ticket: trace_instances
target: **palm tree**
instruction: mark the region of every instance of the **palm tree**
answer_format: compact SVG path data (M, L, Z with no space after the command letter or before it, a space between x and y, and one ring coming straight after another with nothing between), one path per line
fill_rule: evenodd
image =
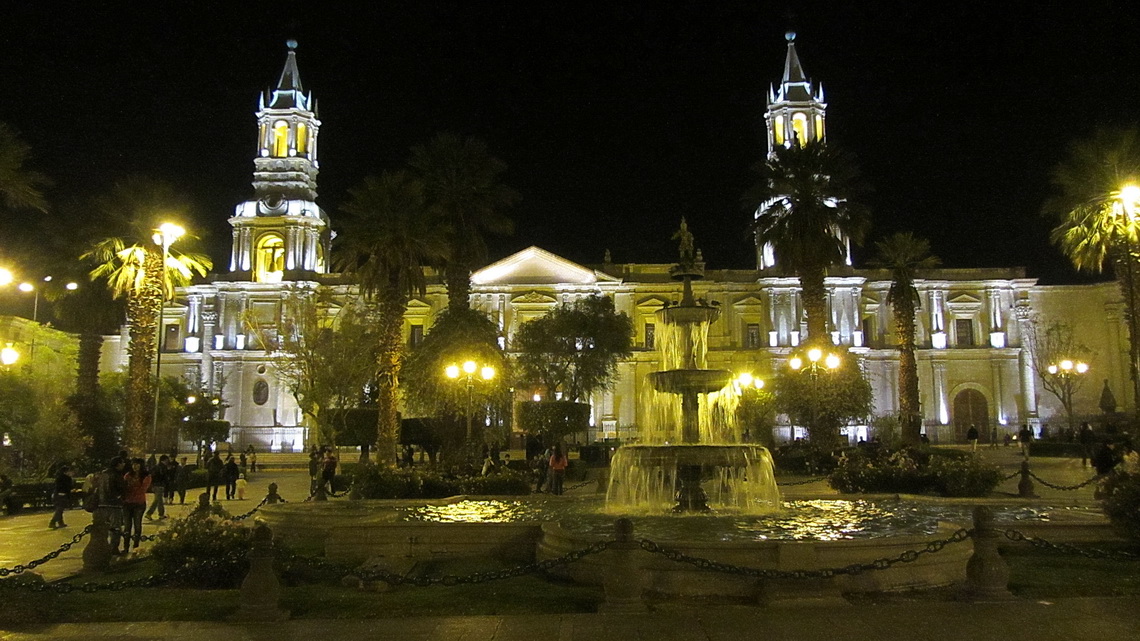
M413 173L423 184L426 204L449 225L448 250L443 262L448 295L448 308L455 310L466 309L469 304L470 276L472 269L486 261L487 249L484 234L507 235L513 233L514 223L501 212L519 199L518 193L500 182L507 165L489 153L486 143L474 137L463 138L449 133L440 133L429 142L413 148L409 164Z
M888 292L887 301L891 306L899 350L899 374L898 381L900 418L902 423L902 440L905 445L916 445L920 443L922 418L920 406L917 364L915 356L916 344L915 311L920 302L918 293L914 285L918 270L935 268L941 261L930 253L930 246L927 240L916 237L909 232L895 234L876 243L876 257L872 264L891 271L892 284Z
M425 293L426 283L423 265L441 260L447 254L446 231L437 215L427 207L422 183L414 179L406 172L386 172L378 177L367 177L361 185L349 191L350 201L344 208L345 218L338 267L359 280L360 295L375 306L379 327L378 359L376 372L378 416L378 463L394 465L399 426L397 410L399 377L403 350L403 323L409 297Z
M188 202L166 183L135 175L116 184L108 194L96 200L94 209L102 216L101 221L117 234L94 243L80 258L92 261L97 265L90 273L91 280L106 279L108 287L115 298L125 297L129 330L128 360L128 383L123 445L130 451L143 451L147 443L147 424L153 410L153 399L150 382L153 359L156 350L160 311L164 301L172 297L175 287L188 284L195 273L204 276L213 265L206 255L168 251L165 256L161 245L156 243L154 234L160 223L170 216L184 216L188 211Z
M38 172L29 169L25 166L30 154L30 147L23 141L15 130L4 123L0 123L0 200L9 209L33 209L46 212L47 206L41 189L50 185L49 179Z
M811 142L803 146L779 147L765 160L753 166L760 176L759 182L744 195L744 204L751 211L761 210L753 225L756 242L761 245L772 244L778 265L800 277L803 303L807 318L807 340L816 344L828 342L825 278L828 268L843 261L848 253L842 236L857 242L861 239L867 223L865 210L850 200L857 185L858 172L851 158L839 149L821 142Z
M1135 408L1140 412L1140 322L1137 306L1140 283L1140 252L1138 242L1140 225L1134 203L1122 203L1121 190L1124 185L1140 183L1140 131L1132 127L1125 129L1101 129L1088 138L1079 140L1070 145L1067 157L1053 169L1051 178L1056 194L1045 203L1045 214L1055 216L1060 222L1052 231L1052 238L1080 271L1101 272L1109 261L1125 296L1130 345L1131 375L1133 382Z

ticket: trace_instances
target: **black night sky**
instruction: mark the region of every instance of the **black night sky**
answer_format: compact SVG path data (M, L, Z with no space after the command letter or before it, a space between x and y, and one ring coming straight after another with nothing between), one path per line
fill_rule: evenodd
M711 268L754 267L739 197L751 181L749 167L764 154L763 117L767 87L782 75L786 30L794 27L804 68L827 91L829 140L854 152L873 191L868 198L875 220L869 241L902 229L927 237L948 266L1022 266L1046 282L1073 282L1075 275L1046 239L1050 223L1038 214L1048 189L1048 173L1070 141L1102 125L1134 123L1140 99L1140 20L1128 2L1092 0L1082 3L941 3L937 9L916 9L918 3L546 2L515 6L489 2L377 2L362 10L354 3L31 2L8 5L0 31L0 119L16 127L35 151L34 166L54 179L52 214L11 216L0 225L0 250L14 256L41 243L45 228L60 228L60 217L82 215L75 206L126 174L142 172L174 181L198 202L197 227L219 264L229 248L228 216L250 192L257 92L275 82L285 59L285 39L297 38L301 78L320 103L321 202L334 221L347 189L366 175L401 166L410 147L442 130L479 136L510 166L506 181L521 193L515 237L492 242L493 259L534 244L583 263L599 263L609 247L616 262L667 262L676 254L669 235L685 215Z

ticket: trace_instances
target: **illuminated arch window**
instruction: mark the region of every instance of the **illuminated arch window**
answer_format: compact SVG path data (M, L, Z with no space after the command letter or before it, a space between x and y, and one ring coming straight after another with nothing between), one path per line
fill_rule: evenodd
M775 143L778 145L783 145L785 141L785 124L783 115L777 115L774 120L774 129Z
M308 147L309 133L307 125L303 122L297 124L296 138L297 142L297 153L302 155L308 153Z
M824 123L822 115L816 114L814 118L816 140L821 142L824 138Z
M806 145L809 140L807 136L807 127L808 123L806 114L797 111L792 118L792 128L796 135L797 141L800 146Z
M256 249L255 282L282 282L285 260L285 245L281 236L274 234L267 234L258 239Z
M287 122L283 121L275 121L273 128L273 135L271 155L275 157L284 157L288 156L288 141L289 127Z

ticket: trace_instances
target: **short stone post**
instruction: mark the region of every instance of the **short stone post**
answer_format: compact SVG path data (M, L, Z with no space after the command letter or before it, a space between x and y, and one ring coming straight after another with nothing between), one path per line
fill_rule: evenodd
M1030 468L1028 460L1023 460L1020 469L1020 479L1018 485L1019 497L1024 498L1038 498L1034 491L1034 485L1030 475Z
M243 581L240 590L241 607L228 620L236 622L267 622L288 620L289 612L278 607L281 587L273 567L274 557L272 531L264 524L258 524L253 528L251 549L247 557L250 564L249 572Z
M271 505L274 504L284 502L284 499L278 494L278 484L274 483L270 483L268 486L268 491L265 499L266 503Z
M324 484L320 483L316 488L311 498L314 501L328 501L327 493Z
M974 553L968 561L966 569L966 598L977 601L998 601L1011 600L1015 598L1008 590L1010 572L1007 564L998 552L998 544L1001 534L995 529L993 512L988 506L976 506L973 512L973 533Z
M87 543L82 553L84 573L99 573L105 571L109 566L113 555L113 551L109 542L110 526L104 509L97 508L92 515L91 529Z
M632 520L623 517L615 520L615 539L609 543L606 554L608 562L604 571L604 601L599 607L599 614L630 614L647 612L648 608L642 599L642 577L636 556L640 549L640 543L634 539Z
M350 488L348 495L348 499L351 501L358 501L362 499L363 495L355 482L354 482Z

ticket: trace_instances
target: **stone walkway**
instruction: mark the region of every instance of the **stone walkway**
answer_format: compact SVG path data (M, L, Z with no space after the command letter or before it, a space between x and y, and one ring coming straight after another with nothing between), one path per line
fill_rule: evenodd
M755 639L774 641L896 640L935 641L965 640L1026 641L1110 641L1135 639L1140 628L1140 597L1122 598L1074 599L1051 603L1020 601L999 604L921 603L878 606L764 609L748 607L716 607L679 611L662 611L639 615L598 615L594 614L399 618L364 621L313 620L255 624L230 624L206 622L165 622L122 624L64 624L0 630L0 641L118 639L124 641L162 639L193 641L272 641L381 638L390 641L555 641L614 640L737 641Z

